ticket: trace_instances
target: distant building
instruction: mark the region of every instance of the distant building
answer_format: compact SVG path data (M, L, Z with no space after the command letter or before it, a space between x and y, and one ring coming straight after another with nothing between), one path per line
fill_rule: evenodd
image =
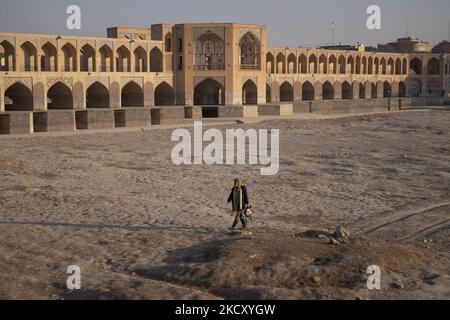
M140 28L118 27L107 28L107 37L110 38L120 39L137 40L152 40L151 28L146 29Z
M448 41L443 41L437 45L432 49L432 53L437 53L435 54L442 53L450 53L450 42Z
M378 44L378 51L386 52L405 53L417 53L426 52L430 53L433 48L433 44L419 40L417 37L408 37L404 38L400 38L395 42L384 44Z
M377 52L379 51L377 47L371 46L367 46L366 48L365 46L365 51L368 52Z
M365 52L365 46L358 42L357 45L346 45L342 44L336 45L324 46L320 47L320 49L331 50L337 50L352 51Z

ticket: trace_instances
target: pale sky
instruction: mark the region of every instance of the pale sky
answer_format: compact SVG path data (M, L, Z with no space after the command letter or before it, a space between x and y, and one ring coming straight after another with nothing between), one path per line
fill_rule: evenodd
M302 45L326 44L331 43L331 22L334 21L336 26L335 43L354 44L359 41L367 45L374 45L387 42L406 35L408 26L408 35L414 35L426 41L435 43L448 39L448 26L450 18L450 0L311 0L307 1L297 0L158 0L2 0L0 15L0 32L13 32L93 36L106 36L106 28L113 26L148 27L154 23L218 22L235 22L265 24L268 26L268 41L270 46L295 47ZM66 29L66 8L72 4L80 6L82 13L82 29L75 31ZM382 12L382 30L369 31L366 26L367 15L366 10L370 4L380 5Z

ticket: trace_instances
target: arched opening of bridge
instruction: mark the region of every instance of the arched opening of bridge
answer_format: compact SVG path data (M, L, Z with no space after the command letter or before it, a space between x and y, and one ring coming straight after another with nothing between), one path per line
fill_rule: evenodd
M130 61L131 61L130 51L125 46L121 46L116 50L117 54L116 63L116 71L119 72L130 72L131 70L131 65Z
M204 106L209 105L225 105L225 90L224 86L220 83L212 79L206 79L201 82L195 87L194 94L194 105L202 105Z
M15 50L13 45L9 42L5 40L0 43L0 71L13 71L15 68Z
M333 100L334 98L334 88L332 84L328 81L327 81L323 84L322 91L322 99L325 100Z
M337 72L337 61L335 56L333 55L331 56L330 56L329 60L328 73L331 74L336 74Z
M313 54L309 56L309 73L313 74L317 74L317 70L318 62L317 57Z
M152 49L150 53L150 72L163 72L163 55L161 51L157 48L156 47Z
M399 97L406 97L406 85L402 80L399 84Z
M349 83L346 80L342 85L342 99L349 100L353 99L353 86Z
M372 83L371 86L371 98L376 99L378 96L377 87L375 83Z
M63 59L63 68L65 72L76 72L77 70L77 59L76 50L74 46L69 43L67 43L62 47Z
M266 103L268 103L272 102L272 97L271 88L269 84L266 84Z
M402 63L400 59L398 58L397 57L395 64L395 74L398 75L402 74Z
M139 46L139 47L135 49L134 53L135 67L135 72L147 72L148 70L148 66L147 68L148 62L147 53L145 49L143 47Z
M201 35L196 39L194 44L195 50L195 61L194 70L199 71L210 71L225 70L225 43L221 36L214 32L210 30Z
M144 96L143 89L138 84L133 81L131 81L122 88L121 95L121 103L122 107L144 107Z
M280 87L280 102L293 102L294 98L293 88L291 84L287 82L284 82Z
M111 48L107 45L105 45L100 48L100 71L103 72L112 72L114 69L113 52Z
M296 56L292 53L288 56L288 73L291 74L296 74L297 72L297 60Z
M276 69L277 74L282 74L286 73L286 59L284 55L285 54L279 53L277 56L276 60L277 70Z
M338 64L339 74L345 74L346 72L346 60L344 56L340 56L338 60Z
M96 82L90 86L87 90L86 95L86 104L87 108L109 108L110 106L110 97L108 88L99 82Z
M36 47L28 41L21 45L21 51L23 58L23 64L22 69L17 71L23 71L27 72L29 71L33 72L38 70L37 51Z
M260 52L261 48L260 42L257 36L253 33L249 31L242 37L240 41L240 45L241 69L259 69L261 64Z
M364 84L363 83L359 83L359 98L361 99L365 99L366 97L366 89Z
M323 53L319 58L319 68L318 73L321 74L327 74L328 72L328 63L327 58Z
M165 52L172 52L172 48L173 38L172 33L168 32L165 37Z
M80 60L80 71L83 72L95 72L96 70L96 56L95 51L90 45L86 44L86 45L82 47L81 51Z
M299 60L298 69L299 73L303 74L307 74L308 70L307 59L306 55L302 54L299 58Z
M42 49L41 64L41 71L46 72L53 72L57 70L57 51L54 45L48 42L42 46L41 51Z
M422 61L417 58L415 58L410 61L410 73L420 75L422 74Z
M47 96L47 107L49 110L56 109L73 109L73 97L71 89L66 85L61 82L57 82L48 89Z
M242 93L242 99L244 105L256 105L258 102L258 96L257 87L253 81L251 80L247 80L243 86Z
M435 58L433 58L429 60L428 65L428 74L431 75L439 75L440 73L440 65L439 61Z
M33 111L33 96L31 90L27 87L21 83L18 82L8 88L5 92L5 111Z
M392 91L391 84L389 82L385 81L383 85L383 92L384 92L383 94L384 98L390 98L392 95Z
M314 100L315 96L314 86L308 81L302 84L302 100L306 101L310 101Z
M275 68L274 55L273 57L272 53L268 52L266 56L266 61L267 73L270 74L276 73L275 72Z
M158 106L174 106L175 104L175 97L173 88L167 83L163 82L156 87L154 96L155 98L155 105Z

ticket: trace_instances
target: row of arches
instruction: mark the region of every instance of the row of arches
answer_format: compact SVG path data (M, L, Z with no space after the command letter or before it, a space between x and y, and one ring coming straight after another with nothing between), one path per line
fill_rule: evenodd
M293 53L289 54L287 58L284 54L280 52L275 56L270 52L266 55L267 69L267 73L272 74L372 74L395 75L407 75L408 62L406 58L399 58L389 57L389 58L373 56L348 56L347 58L343 55L337 56L333 54L330 55L322 54L318 56L311 54L309 56L302 54L298 57Z
M426 73L429 75L439 75L441 74L441 70L440 61L436 58L432 57L434 58L429 59L427 63L426 64ZM412 74L421 75L425 73L424 70L424 64L422 59L417 58L413 58L410 62L410 73Z
M387 81L375 83L369 81L364 83L345 81L341 83L337 81L333 83L329 81L322 83L318 82L313 84L307 80L295 89L289 82L284 82L277 88L279 84L266 85L266 98L268 103L272 102L273 90L279 90L279 102L292 102L297 99L294 90L301 90L301 100L307 101L319 99L325 100L338 99L354 99L387 98L391 97L395 85L399 97L406 97L406 86L404 82L392 83ZM225 86L210 78L199 83L194 89L194 105L225 105ZM22 83L18 82L8 88L4 94L6 111L34 111L32 91ZM65 83L57 82L47 90L47 106L48 110L57 109L74 109L74 97L73 92ZM110 108L111 91L106 86L99 82L95 82L85 90L86 108ZM121 107L144 107L144 89L134 81L130 81L120 89ZM163 82L154 89L154 106L165 106L174 105L175 99L173 88L167 82ZM242 87L242 104L247 105L258 105L258 87L252 80L247 80Z
M368 81L364 83L343 81L342 83L338 81L333 83L329 81L322 83L318 82L313 85L311 82L307 81L301 85L301 99L306 101L320 99L324 100L341 99L366 99L375 98L406 97L407 94L406 85L403 81L391 83L387 81L375 83ZM220 83L215 80L209 78L204 80L195 86L194 91L194 105L225 105L225 87ZM288 82L283 82L278 89L278 85L266 85L266 103L272 102L273 90L276 86L279 94L278 98L280 102L292 102L296 100L295 94L295 90L292 84ZM258 89L256 84L251 80L247 80L242 87L242 105L258 105Z
M225 105L225 89L224 85L213 79L209 78L202 81L194 87L194 105L200 105L204 106L209 105ZM249 79L244 84L242 88L242 103L245 105L258 105L258 92L257 85L253 81Z
M5 94L5 111L34 111L34 100L32 90L20 82L17 82L6 89ZM197 85L194 89L194 105L225 105L225 87L220 83L215 80L208 78ZM65 84L59 81L52 85L47 91L47 109L51 110L60 109L74 109L74 90L80 95L80 89L71 89ZM85 94L86 108L109 108L111 105L111 90L106 86L99 82L95 82L86 89ZM144 90L142 86L133 81L130 81L120 89L121 101L121 107L144 107L145 103ZM153 93L155 106L169 106L175 104L175 96L173 88L167 82L163 82L155 88ZM256 105L258 102L258 92L257 85L251 80L247 80L243 86L242 91L242 100L244 104L251 105Z
M326 100L339 99L353 99L388 98L392 97L394 83L391 83L387 81L375 83L368 81L364 83L355 82L351 83L347 81L341 83L337 80L334 84L327 80L323 83L317 82L314 86L311 82L307 81L300 86L301 94L301 100L306 101L310 101L318 99ZM295 100L294 91L294 87L288 82L284 82L279 87L279 102L292 102ZM396 87L398 83L398 97L406 97L407 93L405 82L400 82L395 84ZM268 103L272 102L273 90L276 85L271 86L267 83L266 88L266 99Z
M122 45L114 51L109 45L105 44L96 51L90 44L86 44L78 51L71 43L67 43L60 48L62 61L58 61L58 50L52 43L48 42L39 48L29 41L24 42L19 48L16 57L16 51L13 45L6 40L0 43L0 71L27 71L34 72L38 71L47 72L63 71L70 72L163 72L164 68L164 63L163 52L156 46L148 53L144 47L140 46L131 51L129 47Z
M16 82L7 89L4 94L5 102L5 111L34 111L34 100L32 90L20 82ZM74 109L74 91L65 84L59 81L52 85L47 91L47 108L50 110L65 109ZM86 108L108 108L112 105L110 103L111 97L111 90L103 84L99 82L94 82L85 90ZM121 101L121 107L144 107L145 103L144 98L144 90L142 86L133 81L130 81L120 89ZM155 106L165 106L174 105L175 101L175 97L173 89L167 82L163 82L155 88L153 93Z

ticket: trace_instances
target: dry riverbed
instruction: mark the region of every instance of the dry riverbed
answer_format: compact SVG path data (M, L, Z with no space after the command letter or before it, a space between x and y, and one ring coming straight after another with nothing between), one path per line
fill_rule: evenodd
M276 299L450 299L450 111L432 110L361 116L327 120L273 120L252 124L235 124L233 128L280 128L280 170L277 176L260 176L260 166L174 166L170 157L174 143L170 142L171 129L128 132L105 132L93 134L23 137L0 137L0 298L9 299ZM226 199L235 176L241 176L247 183L256 216L249 233L230 234L225 231L232 223ZM82 271L82 290L69 292L66 287L68 265L79 265ZM368 291L366 285L369 265L379 265L382 271L382 290ZM337 245L329 244L337 225L343 225L352 234ZM218 125L219 130L230 127Z

